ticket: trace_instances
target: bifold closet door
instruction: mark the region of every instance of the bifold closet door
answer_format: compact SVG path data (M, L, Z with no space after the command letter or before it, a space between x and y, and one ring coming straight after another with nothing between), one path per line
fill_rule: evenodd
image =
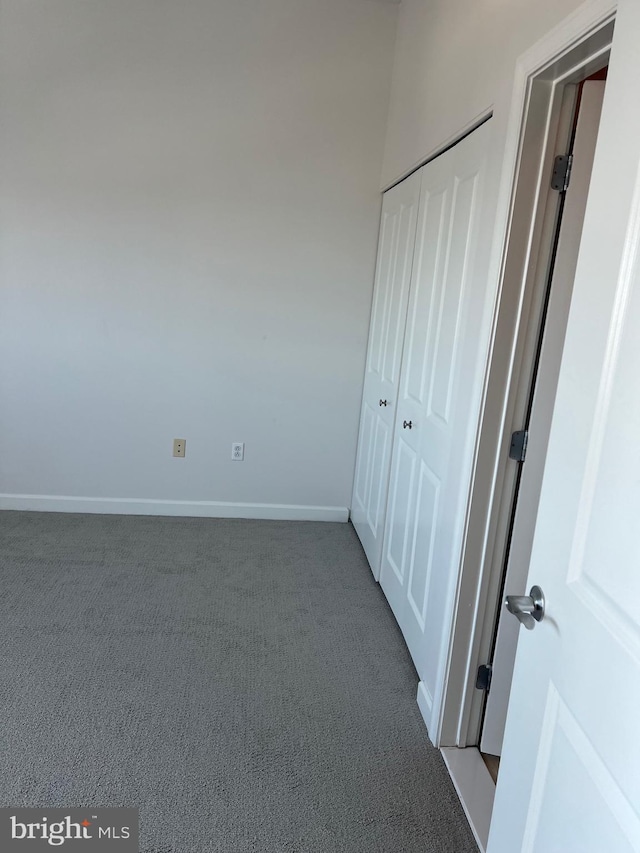
M492 225L483 210L485 155L488 150L491 122L487 122L449 151L423 167L420 208L397 411L394 428L394 440L380 582L400 626L421 679L421 693L429 714L442 672L459 567L482 385L480 322L487 290L487 260Z
M415 240L420 187L420 174L415 174L384 194L383 202L370 331L365 376L351 514L351 519L363 546L375 578L379 577L380 563L391 454L392 433L397 404L400 369Z

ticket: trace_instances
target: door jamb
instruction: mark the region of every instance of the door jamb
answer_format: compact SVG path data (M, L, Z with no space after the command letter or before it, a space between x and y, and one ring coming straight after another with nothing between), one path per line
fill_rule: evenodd
M456 597L454 623L449 646L443 700L436 731L429 732L435 745L465 747L478 742L481 714L475 683L476 670L486 646L486 638L496 619L497 611L495 572L490 571L496 546L496 520L504 478L505 439L512 383L517 380L517 349L526 315L526 288L530 259L535 258L539 202L547 196L543 182L548 178L549 164L543 155L553 143L552 133L557 132L557 100L554 96L558 86L586 76L602 65L602 57L609 51L617 3L612 0L590 0L522 56L517 61L500 187L497 222L506 222L506 230L496 229L501 257L500 277L476 448L474 470L467 512L465 543Z

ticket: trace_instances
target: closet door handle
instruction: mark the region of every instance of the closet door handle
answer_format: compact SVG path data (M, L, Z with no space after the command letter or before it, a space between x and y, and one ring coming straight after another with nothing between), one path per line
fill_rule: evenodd
M379 405L380 407L384 406L385 408L388 404L388 402L389 401L380 399L379 401Z
M403 428L406 429L412 429L412 421L408 421L404 420L403 423Z

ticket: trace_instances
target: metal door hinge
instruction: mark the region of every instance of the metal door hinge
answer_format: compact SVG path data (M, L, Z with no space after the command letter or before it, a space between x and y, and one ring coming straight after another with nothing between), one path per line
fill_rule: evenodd
M525 459L528 442L528 430L520 430L522 431L517 431L512 434L509 454L509 458L522 463Z
M560 155L555 158L553 171L551 181L551 188L560 192L565 192L569 186L573 160L573 154L567 154L565 155Z
M476 689L485 690L488 692L490 687L492 672L492 664L486 664L478 667L476 683Z

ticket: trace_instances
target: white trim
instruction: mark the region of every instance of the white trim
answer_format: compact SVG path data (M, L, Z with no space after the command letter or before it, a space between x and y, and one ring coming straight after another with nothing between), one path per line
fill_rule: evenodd
M495 794L496 786L478 749L474 747L461 749L454 747L440 750L479 848L484 853L488 843L490 822Z
M487 121L493 117L493 105L489 105L463 126L456 131L398 176L382 186L382 195L405 180L413 174L460 142Z
M347 522L349 515L348 507L332 506L291 505L258 503L242 503L207 501L178 501L126 498L104 498L75 496L0 494L0 510L138 515L219 518L235 518L277 520Z
M618 0L587 0L571 14L519 58L517 65L522 77L532 78L545 67L556 61L560 56L569 52L571 48L584 41L591 34L612 19L618 9ZM513 126L520 125L523 117L523 113L513 111L511 115Z
M434 740L429 733L432 721L433 705L433 700L424 682L421 680L418 684L417 695L416 700L428 733L431 740L434 742Z

